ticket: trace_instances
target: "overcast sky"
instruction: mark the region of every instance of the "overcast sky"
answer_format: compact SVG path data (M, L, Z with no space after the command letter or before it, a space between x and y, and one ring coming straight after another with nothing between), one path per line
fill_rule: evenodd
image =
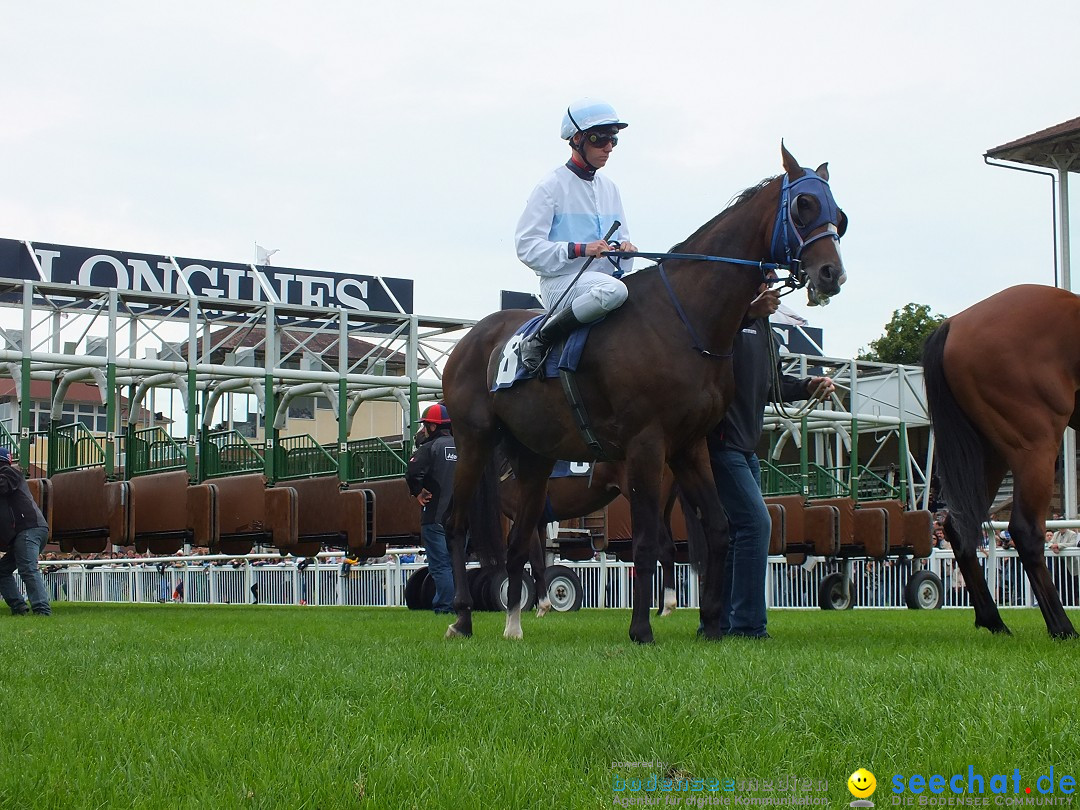
M880 335L893 310L916 301L948 315L1014 282L1054 283L1050 180L984 165L985 150L1080 115L1080 52L1074 41L1080 10L1075 0L1014 2L682 2L382 2L188 2L4 3L0 76L0 237L240 262L253 260L254 243L279 250L274 265L413 278L417 313L476 319L498 307L499 289L536 290L535 276L514 257L513 228L532 186L569 154L557 131L567 102L584 94L607 99L630 124L605 170L621 188L635 243L643 250L661 251L686 237L744 188L781 171L780 139L806 167L829 161L835 197L851 218L842 250L849 277L843 292L824 310L806 308L804 295L786 299L824 333L827 353L848 357Z

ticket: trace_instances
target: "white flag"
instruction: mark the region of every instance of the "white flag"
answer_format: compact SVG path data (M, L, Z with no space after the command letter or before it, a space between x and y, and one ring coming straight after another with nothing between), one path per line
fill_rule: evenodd
M255 248L256 259L255 262L258 265L270 266L270 257L280 251L277 249L266 249L256 243Z
M803 327L808 326L810 322L800 316L792 310L781 303L777 311L770 316L770 322L777 324L785 324Z

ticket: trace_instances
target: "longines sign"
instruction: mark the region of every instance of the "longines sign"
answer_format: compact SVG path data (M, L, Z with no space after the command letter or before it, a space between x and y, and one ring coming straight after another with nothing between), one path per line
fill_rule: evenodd
M21 280L27 279L142 292L159 292L204 298L226 298L245 301L271 301L299 305L367 311L413 313L413 281L406 279L382 278L382 284L376 276L343 275L329 272L162 256L41 243L32 243L40 273L24 242L0 238L0 277Z

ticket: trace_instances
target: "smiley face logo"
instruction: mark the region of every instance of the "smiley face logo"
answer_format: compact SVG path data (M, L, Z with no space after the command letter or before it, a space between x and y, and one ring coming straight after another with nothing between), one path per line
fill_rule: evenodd
M851 774L848 780L847 785L850 792L856 799L865 799L872 795L876 788L876 779L873 773L864 768L860 768Z

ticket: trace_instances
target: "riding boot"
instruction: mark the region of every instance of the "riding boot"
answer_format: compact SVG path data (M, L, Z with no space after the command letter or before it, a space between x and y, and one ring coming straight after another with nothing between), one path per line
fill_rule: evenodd
M566 337L575 329L583 324L575 316L571 307L567 307L548 319L537 333L521 341L519 350L522 366L529 375L534 375L541 371L545 359L553 344Z

